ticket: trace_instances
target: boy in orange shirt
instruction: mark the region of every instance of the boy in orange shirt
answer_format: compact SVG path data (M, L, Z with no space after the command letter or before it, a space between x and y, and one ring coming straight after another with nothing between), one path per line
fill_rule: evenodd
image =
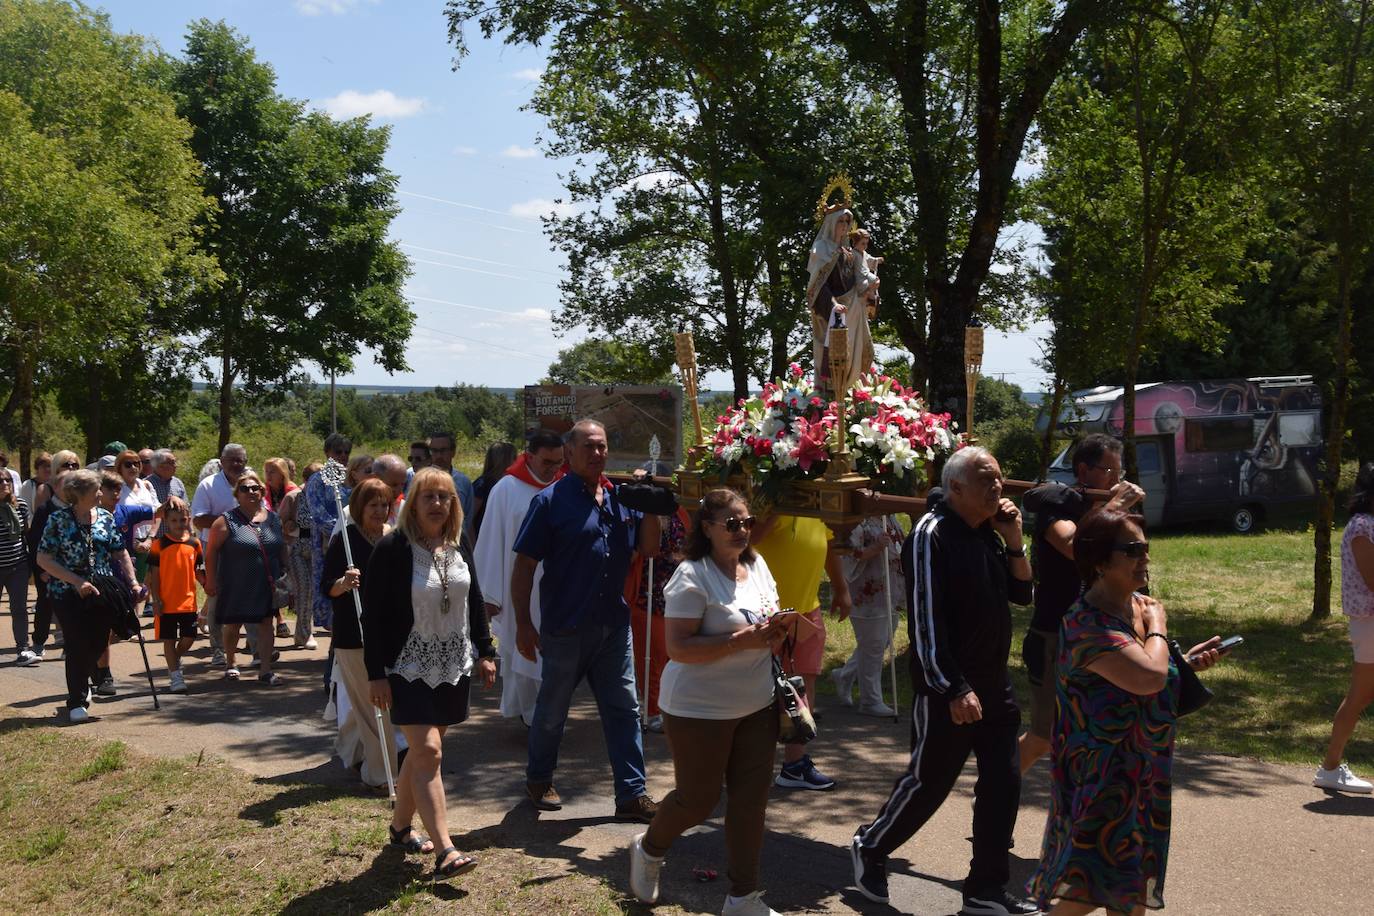
M171 497L156 511L161 523L161 532L150 547L146 580L155 615L155 634L163 643L172 693L186 693L187 689L181 667L181 656L192 648L197 633L197 582L204 584L204 566L201 545L190 533L191 512L183 498Z

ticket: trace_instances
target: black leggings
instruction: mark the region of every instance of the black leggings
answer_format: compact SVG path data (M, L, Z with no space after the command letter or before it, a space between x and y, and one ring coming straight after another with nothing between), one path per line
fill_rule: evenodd
M111 631L112 615L104 603L94 599L84 599L69 593L54 599L54 610L64 632L64 666L68 693L67 706L69 710L89 705L89 683L100 656L106 649Z

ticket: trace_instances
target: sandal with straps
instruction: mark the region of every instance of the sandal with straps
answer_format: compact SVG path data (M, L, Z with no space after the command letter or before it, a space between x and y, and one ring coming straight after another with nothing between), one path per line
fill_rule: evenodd
M459 854L457 848L450 845L436 855L433 880L441 880L457 876L472 871L478 865L476 857ZM454 859L447 859L450 854L454 855Z
M401 847L408 853L424 853L432 851L432 844L429 839L415 832L414 828L410 824L400 831L388 825L390 836L389 845ZM425 848L425 844L430 844L430 849Z

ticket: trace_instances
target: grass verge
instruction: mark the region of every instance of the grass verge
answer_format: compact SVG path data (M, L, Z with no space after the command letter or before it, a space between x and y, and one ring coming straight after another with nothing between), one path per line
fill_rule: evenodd
M1339 569L1336 573L1335 613L1329 621L1313 626L1304 625L1310 610L1313 581L1313 553L1311 532L1272 531L1245 536L1214 533L1157 533L1152 536L1152 590L1168 610L1170 630L1186 647L1211 635L1243 635L1246 643L1229 659L1203 676L1217 697L1210 706L1181 722L1178 741L1182 747L1315 766L1324 752L1332 718L1347 689L1353 661L1344 617L1339 612ZM1367 715L1347 747L1346 756L1355 770L1374 771L1374 715ZM854 647L853 628L827 620L826 670L843 663ZM1029 610L1016 608L1011 668L1023 705L1028 695L1019 646L1029 620ZM898 687L903 711L910 710L911 690L904 656L898 661ZM908 643L904 622L897 635L897 651L904 654ZM834 695L829 677L821 677L818 690Z
M427 880L433 858L385 850L385 803L328 787L258 781L222 763L145 757L116 742L100 743L35 720L11 719L0 732L0 768L7 776L0 797L0 859L8 864L0 880L0 896L12 912L81 913L414 913L603 914L624 912L627 900L600 880L514 850L493 847L464 849L479 854L481 867L468 876L438 885Z

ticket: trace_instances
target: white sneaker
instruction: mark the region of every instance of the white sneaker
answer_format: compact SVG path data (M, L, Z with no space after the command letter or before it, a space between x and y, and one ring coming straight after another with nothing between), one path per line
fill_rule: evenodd
M74 724L79 724L88 721L89 717L88 711L83 707L77 707L69 710L68 715L69 721Z
M37 649L30 652L27 660L23 659L22 654L18 664L23 667L35 667L40 665L44 661L43 650L41 646Z
M648 731L656 733L663 733L664 729L662 715L656 715L648 718L645 726Z
M840 704L846 707L853 707L852 689L854 681L843 677L841 668L836 668L831 672L830 677L834 686Z
M630 850L631 865L630 872L630 887L637 899L643 903L652 904L658 900L659 892L659 876L664 857L652 857L644 851L642 844L645 833L640 833L633 838Z
M1374 784L1355 776L1347 764L1343 762L1334 770L1318 768L1313 781L1314 786L1325 789L1360 794L1369 794L1374 793Z
M185 682L183 673L180 669L170 673L169 679L170 683L169 688L169 692L176 694L183 694L187 693L187 686Z
M15 665L27 668L34 657L34 653L29 648L25 648L18 653Z
M880 702L876 704L861 706L859 710L860 714L868 716L888 718L895 716L897 712L891 707L884 703Z
M722 912L722 916L781 916L761 900L763 891L759 890L740 898L727 896Z

